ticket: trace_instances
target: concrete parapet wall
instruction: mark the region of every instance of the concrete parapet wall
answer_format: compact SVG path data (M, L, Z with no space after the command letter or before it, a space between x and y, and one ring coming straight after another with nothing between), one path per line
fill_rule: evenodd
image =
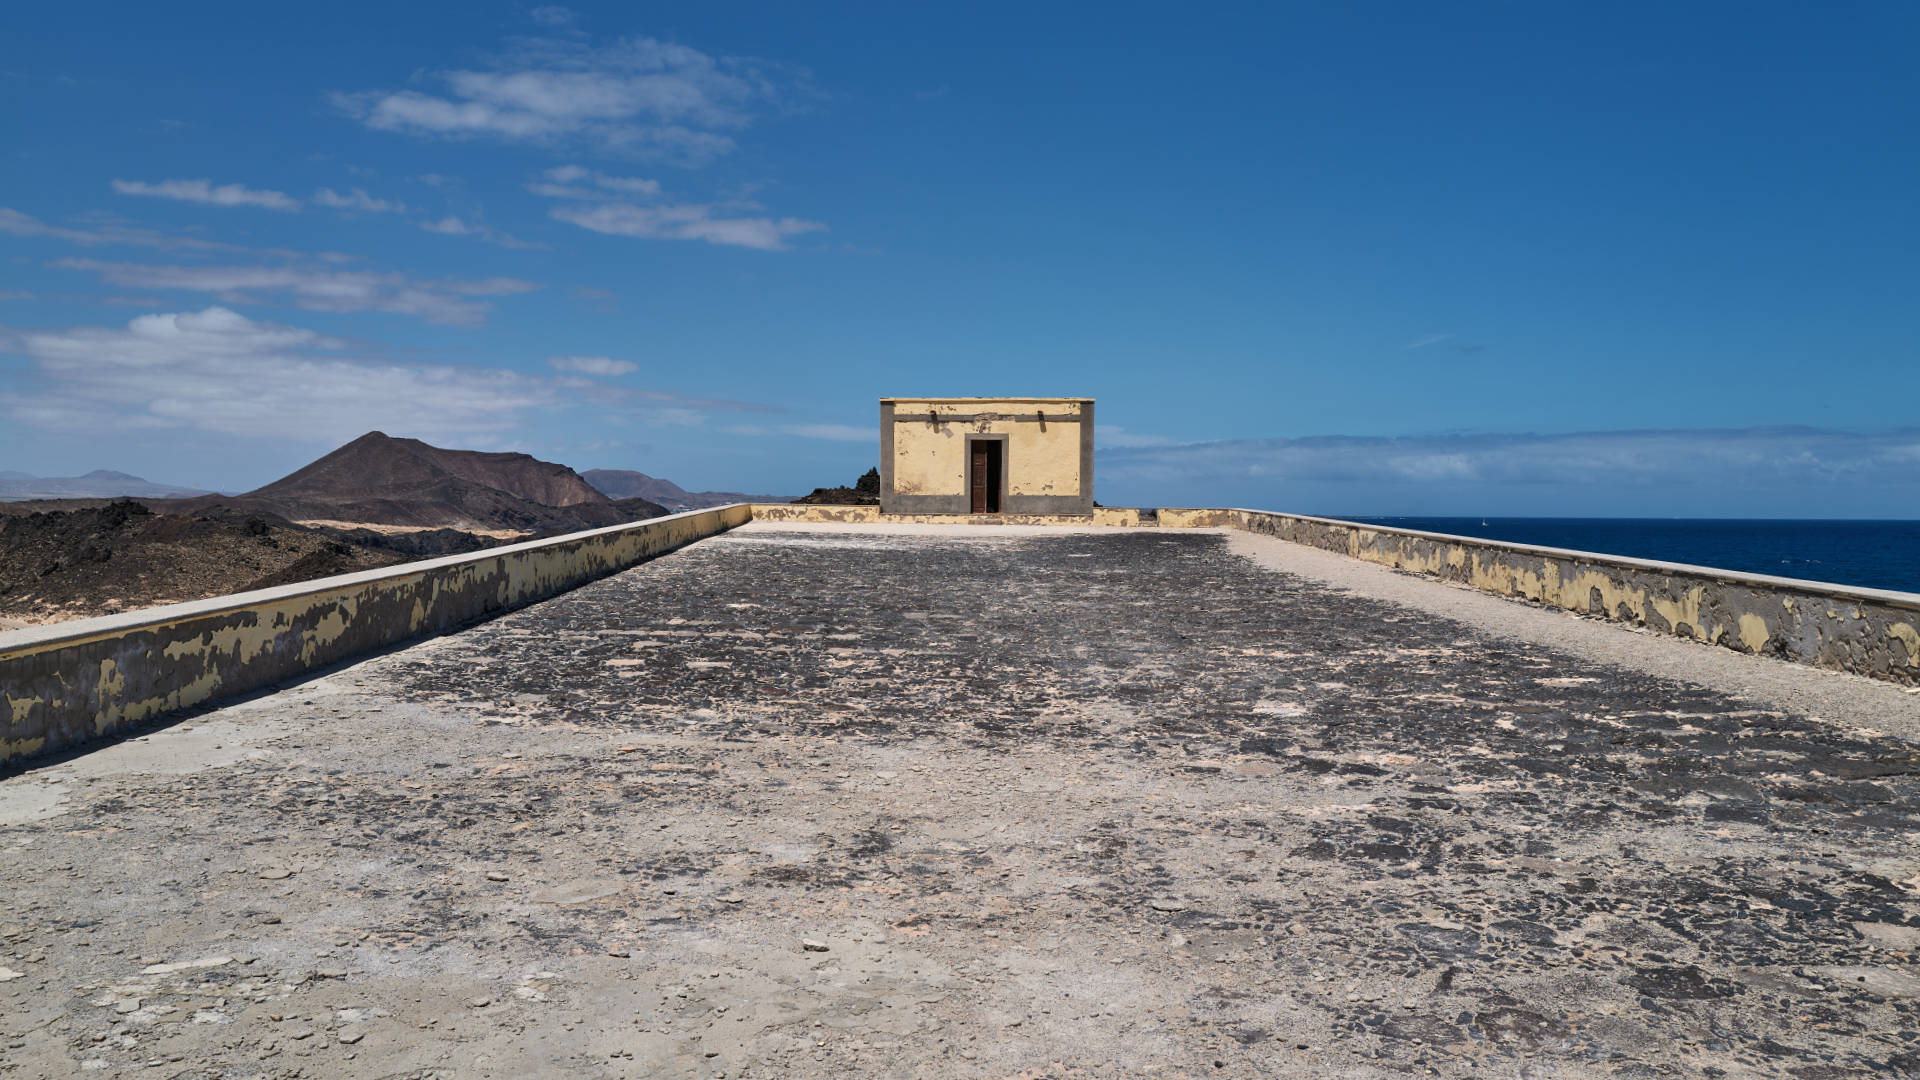
M540 600L749 521L753 512L743 503L432 560L117 615L0 633L0 763L75 746L174 711L255 690L407 641L445 632L490 615Z
M1070 514L1033 514L1011 513L987 515L955 514L911 514L885 513L875 506L768 504L751 504L754 520L777 522L952 525L962 524L1082 526L1097 525L1140 525L1139 511L1099 508L1090 515Z
M1236 523L1234 516L1235 511L1218 509L1196 508L1161 508L1158 512L1158 522L1163 527L1234 527Z
M882 520L879 507L871 505L751 504L750 509L755 520L766 521L822 523L874 523Z
M1723 647L1911 685L1920 685L1920 594L1858 588L1769 576L1253 510L1160 510L1161 525L1228 526L1348 555L1388 567L1466 584L1484 591L1587 614Z
M753 520L826 523L1011 524L1134 527L1157 521L1130 508L1099 508L1091 515L884 515L878 507L737 504L460 555L183 604L0 634L0 765L104 737L175 711L264 688L407 641L443 633L499 612L532 603ZM1920 686L1920 594L1875 590L1255 510L1163 507L1156 516L1159 527L1235 528L1349 555L1373 563L1723 647Z

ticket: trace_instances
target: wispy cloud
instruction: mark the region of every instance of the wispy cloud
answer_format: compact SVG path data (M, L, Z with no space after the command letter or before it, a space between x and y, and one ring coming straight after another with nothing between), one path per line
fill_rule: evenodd
M300 201L280 191L248 188L238 182L216 186L208 179L173 179L156 182L133 181L116 179L111 182L112 189L119 194L160 198L226 207L246 206L282 211L297 211L301 205Z
M119 428L175 428L275 440L293 437L325 442L342 440L372 428L468 445L492 443L540 410L590 409L597 415L615 414L634 424L701 425L711 413L778 412L771 405L618 385L572 376L548 377L474 365L395 363L353 354L362 346L311 329L249 318L224 306L194 311L140 315L123 326L90 326L0 334L0 352L20 354L33 362L21 381L0 392L0 418L62 432L99 432L102 415L111 415ZM592 357L556 360L603 361L624 373L624 362Z
M436 234L471 238L513 249L526 249L538 246L497 230L483 223L468 221L452 214L439 219L420 222L420 228Z
M303 309L336 312L376 311L414 316L442 324L473 325L483 321L491 303L480 298L522 294L542 288L538 283L503 277L479 279L417 279L398 273L298 267L233 266L223 267L151 265L66 258L53 261L54 267L94 273L108 283L134 288L187 290L207 293L230 305L261 303L263 296L283 297Z
M608 377L633 373L638 370L638 364L631 361L615 359L603 356L559 356L548 359L549 365L556 370Z
M170 234L118 221L90 223L84 228L55 226L13 209L0 207L0 233L20 236L48 238L83 246L140 246L167 249L263 254L281 257L299 257L302 253L285 249L257 249L190 236Z
M533 21L545 26L557 28L571 27L578 19L577 12L565 7L556 5L546 5L533 8L528 14Z
M528 185L528 190L536 194L560 199L603 199L615 196L633 197L637 196L652 197L661 193L661 185L657 180L634 177L618 177L573 165L552 168L543 173L541 179Z
M827 228L821 223L794 218L722 216L712 204L638 205L628 203L610 203L594 205L569 204L552 208L550 217L604 234L650 239L702 240L710 243L771 251L787 249L786 238Z
M101 415L111 413L122 426L189 429L276 440L292 433L318 441L336 441L376 428L453 441L478 440L516 427L529 410L554 403L554 392L539 381L513 372L452 365L398 365L348 357L346 342L307 329L254 320L217 305L197 312L142 315L121 328L89 327L22 334L17 350L34 360L41 386L0 402L15 421L63 431L98 431Z
M315 204L333 209L374 213L405 212L406 206L402 203L373 197L357 186L344 195L335 192L329 188L319 188L312 197Z
M1175 445L1176 440L1162 436L1133 432L1119 426L1095 425L1096 449L1150 447Z
M876 429L840 424L806 424L786 427L782 429L789 434L807 438L844 442L877 442L878 437Z
M549 212L552 218L605 234L647 239L699 240L715 244L766 250L785 250L787 237L825 230L824 224L795 218L777 218L748 213L759 208L757 203L661 203L636 201L659 196L662 185L651 179L613 176L573 165L551 168L527 188L534 193L564 201Z
M441 86L437 94L408 89L334 94L333 103L372 128L412 134L447 137L486 137L505 141L551 143L582 140L605 149L649 153L685 165L701 164L735 149L731 133L747 126L755 107L782 99L793 81L771 65L742 58L718 58L692 48L647 37L624 38L607 45L593 45L574 34L520 41L507 54L484 66L438 72L428 78ZM534 17L550 26L572 25L555 10L542 9L551 17Z
M1427 335L1404 346L1404 351L1412 351L1422 349L1451 339L1453 335L1449 333Z

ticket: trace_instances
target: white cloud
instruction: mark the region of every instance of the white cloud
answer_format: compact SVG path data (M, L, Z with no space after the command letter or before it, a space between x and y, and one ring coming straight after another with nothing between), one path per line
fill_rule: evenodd
M374 428L456 443L483 439L518 426L526 411L554 403L554 393L541 381L513 372L461 366L399 365L345 357L346 343L308 329L253 320L217 305L201 311L139 316L122 328L90 327L22 334L18 349L35 361L43 386L4 401L4 408L19 422L66 431L98 431L102 414L114 416L116 425L201 430L241 436L280 439L290 435L336 442Z
M1095 430L1096 447L1100 449L1162 446L1175 445L1175 440L1161 436L1132 432L1120 426L1096 425Z
M826 229L823 224L794 218L742 217L715 217L713 206L701 204L642 206L626 203L611 203L596 205L567 204L551 209L552 218L605 234L654 239L703 240L710 243L766 250L785 250L785 237Z
M440 219L420 222L420 229L438 234L473 238L512 249L525 249L537 246L481 223L468 221L452 214Z
M606 234L651 239L703 240L710 243L766 250L784 250L786 237L825 229L824 224L795 218L776 218L738 213L759 208L753 203L705 204L640 204L629 200L651 198L661 193L660 183L649 179L612 176L572 164L546 170L540 181L527 185L530 192L565 201L549 211L552 218Z
M780 98L784 88L768 66L740 58L716 58L695 49L646 37L628 38L600 47L569 36L520 41L510 54L483 68L446 71L433 76L444 88L437 94L407 88L334 95L334 103L372 128L421 135L449 137L487 137L508 141L549 142L584 140L606 148L652 153L689 165L700 164L735 148L729 132L746 126L753 106Z
M1404 347L1404 351L1414 351L1449 340L1454 336L1449 333L1440 333L1426 336L1409 343Z
M787 427L783 429L786 433L807 438L847 442L876 442L878 437L876 429L838 424L807 424Z
M237 183L214 186L208 179L174 179L153 183L117 179L112 181L112 188L120 194L163 198L225 207L248 206L283 211L297 211L301 202L279 191L247 188Z
M549 197L567 199L604 199L616 195L631 197L653 197L660 194L661 186L658 181L644 178L612 176L578 166L562 166L550 169L543 173L543 181L527 185L530 192Z
M549 358L548 364L556 370L577 372L597 376L615 376L629 374L638 370L638 364L625 360L618 360L603 356L561 356Z
M404 212L407 208L401 203L372 197L364 190L356 187L344 196L328 188L317 189L312 201L318 205L340 210L378 213L387 212Z
M521 294L542 288L537 283L501 277L472 280L446 279L422 280L395 273L289 267L242 266L232 267L160 266L66 258L55 261L52 266L95 273L105 282L134 288L176 289L208 293L228 304L260 303L259 294L284 296L303 309L338 312L376 311L417 316L436 323L470 325L482 322L491 304L478 298Z
M424 230L444 235L465 236L474 234L475 228L458 217L450 215L437 221L425 221L420 223L420 227Z

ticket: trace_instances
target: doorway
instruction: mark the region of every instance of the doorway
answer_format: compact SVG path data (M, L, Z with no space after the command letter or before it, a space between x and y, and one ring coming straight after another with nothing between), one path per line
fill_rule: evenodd
M975 514L997 514L1001 512L1001 493L1003 485L1003 454L1004 440L969 440L969 486L971 494L971 512Z

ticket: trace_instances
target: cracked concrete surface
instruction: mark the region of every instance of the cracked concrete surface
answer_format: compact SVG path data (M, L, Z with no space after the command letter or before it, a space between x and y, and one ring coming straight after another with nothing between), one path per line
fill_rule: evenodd
M1742 697L1736 672L1685 678L1690 646L1505 605L1512 622L1439 612L1458 590L1401 576L1346 578L1277 542L1175 530L899 529L754 524L497 620L0 782L0 1076L1226 1076L1849 1077L1920 1071L1920 869L1911 698L1781 664L1798 689ZM1621 650L1528 621L1533 614L1633 641Z

